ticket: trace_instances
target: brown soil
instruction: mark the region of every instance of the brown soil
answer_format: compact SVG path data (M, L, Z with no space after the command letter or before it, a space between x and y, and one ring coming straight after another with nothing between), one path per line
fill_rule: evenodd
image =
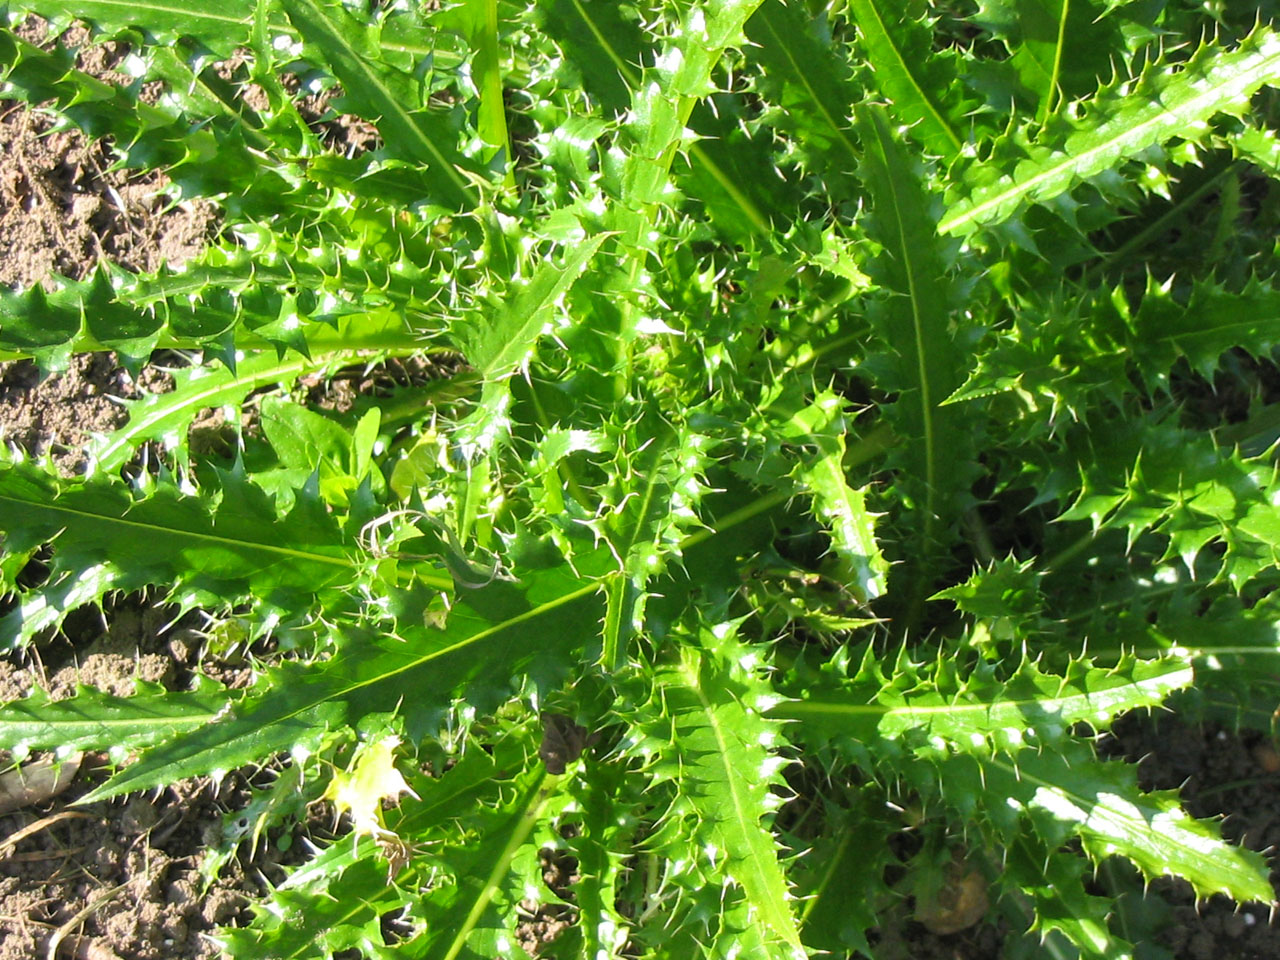
M161 261L176 262L189 258L204 247L213 211L204 204L186 203L169 210L160 175L131 176L124 171L109 171L112 160L101 142L89 142L76 130L52 131L50 118L17 104L10 104L0 118L0 148L8 159L0 183L3 213L0 217L0 254L7 284L22 286L45 282L54 274L80 279L102 258L136 270L153 270Z
M0 960L27 960L49 954L82 960L149 960L217 957L210 935L217 925L245 923L250 901L279 879L291 855L279 852L275 837L252 855L232 860L211 888L203 892L198 871L201 854L221 836L223 814L244 804L249 783L236 774L217 787L207 780L180 783L153 793L79 807L69 805L105 777L103 757L86 757L67 790L0 817ZM213 211L197 204L168 209L161 178L109 171L110 155L73 132L50 132L47 118L23 106L0 108L0 147L7 159L0 177L0 282L16 287L49 282L53 273L83 278L103 256L135 270L180 260L199 250L213 227ZM249 679L244 666L200 661L201 646L187 619L171 625L168 609L135 597L71 617L60 640L41 645L29 665L0 661L0 702L22 696L37 682L54 696L70 695L78 681L126 694L138 677L182 689L197 668L235 686ZM1195 814L1225 817L1224 832L1258 850L1280 842L1280 760L1263 735L1194 730L1170 720L1135 718L1120 724L1109 749L1142 761L1146 787L1181 788ZM0 364L0 435L36 454L50 453L69 471L77 466L74 451L89 433L116 428L124 416L111 399L164 388L164 373L149 370L137 382L104 355L77 358L67 371L43 379L32 363ZM1218 898L1196 907L1183 886L1156 884L1177 919L1160 944L1181 960L1272 960L1280 956L1280 926L1258 904L1239 908ZM920 958L987 960L1000 954L1004 926L983 923L943 936L910 921L900 942L904 955ZM545 946L574 918L571 907L542 908L522 932L526 947ZM549 884L570 900L575 864L547 854L543 864ZM368 145L368 125L339 123L328 133L349 138L353 151ZM97 49L83 65L108 77L118 51ZM311 836L324 835L326 818L296 827Z

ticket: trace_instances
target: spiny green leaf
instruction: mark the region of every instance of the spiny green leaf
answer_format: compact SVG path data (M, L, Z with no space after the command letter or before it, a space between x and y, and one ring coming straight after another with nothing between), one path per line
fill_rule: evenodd
M129 404L130 419L124 427L90 444L91 470L113 473L123 466L143 442L160 439L168 449L177 450L179 461L185 461L188 444L188 428L198 414L207 408L236 407L253 391L273 385L289 386L300 377L315 373L323 374L358 359L359 354L335 355L308 358L297 356L280 359L273 354L258 354L237 363L236 368L199 366L174 371L174 390L164 393L146 395L143 399Z
M455 854L451 866L459 870L456 899L449 903L438 894L428 903L434 908L435 930L426 957L441 960L454 960L459 957L487 960L491 957L524 957L526 952L514 942L514 906L528 890L529 870L525 870L524 882L512 884L510 875L534 828L545 815L554 794L544 767L524 777L523 790L504 812L505 820L483 835L480 843L473 846L471 858ZM505 911L494 910L499 887L513 887L515 897L506 897ZM536 857L531 861L537 876L540 871Z
M765 68L756 83L762 96L779 110L773 120L778 126L794 135L804 160L824 175L825 186L841 200L855 189L850 173L859 161L850 122L850 106L859 101L859 92L850 79L850 68L828 39L824 44L815 34L801 4L767 0L747 23L747 35L754 45L747 54Z
M426 302L415 297L420 271L383 264L380 271L405 275L399 280L367 271L360 255L345 269L362 275L350 288L332 250L300 250L301 244L282 241L265 244L253 255L240 248L214 247L184 266L138 275L104 264L86 281L61 281L51 293L37 285L23 292L0 291L0 360L35 357L44 367L63 368L72 352L113 349L137 364L157 348L183 349L204 348L234 365L235 351L269 348L321 355L341 350L389 350L401 355L421 348ZM246 230L246 245L258 246L259 238Z
M903 309L893 311L894 326L885 328L884 337L899 351L902 382L912 390L912 399L902 402L904 424L908 426L909 435L921 441L922 477L930 502L927 513L936 513L933 504L940 490L939 463L946 430L945 417L938 408L954 388L957 377L946 319L950 311L944 282L945 262L932 235L933 220L928 207L929 199L918 180L912 177L905 154L893 135L882 110L867 108L860 116L860 130L867 148L863 172L876 206L875 234L888 250L882 264L888 287L902 298Z
M38 13L61 26L76 20L84 20L109 33L116 33L130 27L142 29L157 40L164 42L192 38L221 56L231 56L237 46L246 45L255 14L256 0L150 0L142 4L125 0L41 0L37 2L12 2L7 4L10 11ZM437 52L432 45L433 32L423 26L416 15L406 15L398 9L399 15L387 18L378 40L384 51L417 58ZM273 10L267 28L274 35L296 36L294 28L284 15Z
M475 332L465 336L464 353L488 383L504 380L526 366L537 343L544 335L558 301L562 298L590 262L608 235L596 235L577 244L566 253L561 264L550 260L541 265L528 281L506 296L493 319L480 318L475 321Z
M476 203L475 189L462 171L476 168L458 149L459 132L447 115L428 107L425 91L417 80L400 68L384 61L377 41L371 37L368 25L360 22L338 0L278 0L308 48L314 48L319 62L343 83L344 101L353 111L377 123L389 153L425 164L436 176L436 202L455 210L469 208Z
M857 21L860 38L877 83L892 100L895 119L912 128L912 135L932 154L949 159L956 157L964 145L964 118L973 105L960 94L954 58L945 58L932 49L933 32L928 21L921 18L923 4L892 4L879 0L851 0L850 9Z
M799 860L800 871L796 879L797 895L801 902L798 917L804 942L809 948L833 952L851 948L870 955L872 949L866 933L877 925L878 904L891 893L883 878L891 856L888 843L892 828L872 805L873 786L856 794L848 809L834 802L825 807L826 832L817 843L812 843Z
M1170 694L1191 684L1194 669L1184 660L1124 661L1112 668L1096 667L1086 661L1075 661L1063 675L1045 672L1025 661L1008 680L1001 680L984 667L960 677L947 661L936 664L927 673L912 665L903 651L888 673L869 647L854 677L843 679L843 653L822 669L836 684L827 689L813 677L800 685L803 698L782 702L768 711L768 717L801 721L793 734L797 739L835 736L870 745L885 740L903 742L904 749L987 750L990 744L1016 752L1025 740L1058 741L1073 723L1087 723L1104 730L1114 718L1130 710L1161 705Z
M589 766L582 776L575 778L565 787L582 810L575 835L568 839L568 847L577 860L580 882L575 886L584 955L604 960L622 956L632 921L620 913L619 906L624 903L623 882L627 874L625 861L617 856L618 851L631 849L641 825L639 796L643 795L639 777L615 764L606 762Z
M1021 838L1009 850L1004 861L1005 876L1034 902L1034 919L1029 930L1045 938L1058 933L1079 950L1082 960L1133 960L1133 945L1110 931L1107 920L1116 906L1112 899L1086 893L1085 875L1089 864L1080 857L1061 851L1044 851L1040 844Z
M124 698L81 685L73 697L55 701L35 687L25 699L9 702L0 708L0 744L20 758L32 750L57 749L62 756L74 751L97 750L109 751L115 763L124 761L129 753L207 725L223 710L232 696L217 682L201 677L195 689L188 692L168 692L156 684L138 680L136 693Z
M1087 761L1075 755L1086 751L1071 751L1071 758L1055 751L1024 751L1016 762L993 759L987 766L989 771L998 771L1011 799L1017 799L1031 815L1046 815L1070 827L1080 838L1088 855L1097 863L1114 854L1126 857L1149 878L1173 873L1189 881L1199 896L1223 893L1239 901L1270 901L1273 896L1263 859L1258 853L1223 843L1216 828L1185 813L1175 792L1143 793L1137 789L1133 767L1124 763Z
M414 904L407 890L387 881L387 869L375 856L369 842L362 857L318 876L311 884L291 886L287 884L272 892L269 906L255 905L253 922L246 928L224 930L217 939L225 955L238 960L268 956L291 960L327 960L340 950L362 949L377 957L387 957L392 947L382 933L383 917L394 917ZM327 849L351 849L351 842L340 842Z
M753 133L745 129L745 118L738 113L745 106L734 97L712 97L695 109L690 122L702 140L691 147L689 172L679 178L682 191L701 200L713 222L727 230L730 237L745 245L794 220L800 204L800 193L796 184L784 178L776 164L768 129L757 128Z
M98 602L114 588L116 573L115 567L107 562L85 566L74 572L51 578L37 591L12 590L16 598L15 606L0 619L0 644L9 649L25 647L36 639L58 629L67 615L78 608ZM26 559L34 550L11 554Z
M571 658L588 653L597 637L600 608L595 579L583 579L561 561L546 567L515 571L518 582L498 582L459 594L442 629L424 624L426 610L415 609L417 623L402 615L397 637L376 638L361 634L342 644L332 658L319 664L287 664L270 672L231 714L163 750L151 751L91 794L96 799L144 789L175 778L231 769L258 756L291 749L296 742L316 743L326 728L355 724L367 714L405 709L416 728L435 729L455 696L465 696L475 704L493 704L507 691L511 678L522 671L562 670ZM581 558L578 569L591 569L592 561ZM535 629L540 642L531 645L528 638ZM404 702L405 690L414 690L412 701ZM593 563L608 562L602 554Z
M1135 371L1152 391L1167 391L1176 363L1182 358L1198 374L1211 379L1229 352L1238 349L1265 358L1280 341L1280 293L1272 283L1254 276L1238 291L1210 278L1192 280L1189 291L1149 278L1136 307L1131 305L1132 289L1102 290L1094 297L1078 297L1064 290L1020 299L1016 324L998 334L962 387L948 399L949 404L1013 390L1045 400L1050 408L1080 411L1101 395L1110 396Z
M953 601L959 609L981 620L1000 620L1016 622L1030 621L1041 611L1043 600L1040 591L1041 573L1034 569L1034 561L1019 563L1010 557L973 574L965 583L940 591L932 599L945 599Z
M549 260L541 265L529 280L517 288L494 312L492 317L482 315L471 318L455 332L465 354L484 379L479 407L466 423L464 445L469 450L488 451L505 435L510 423L507 413L511 399L508 379L519 371L527 369L539 341L557 327L554 318L557 307L606 239L608 234L599 234L575 246L566 254L562 264Z
M1180 357L1185 358L1193 370L1208 378L1217 370L1223 354L1238 348L1258 357L1267 357L1280 342L1280 291L1271 283L1252 277L1243 289L1235 292L1212 280L1195 282L1185 302L1173 296L1169 284L1150 283L1130 322L1132 330L1132 355L1141 373L1152 383L1166 377Z
M1008 64L1025 92L1039 122L1043 122L1057 106L1088 94L1114 71L1113 53L1120 44L1121 36L1116 17L1092 0L984 0L972 21L988 29L1007 46L1011 53Z
M909 773L918 790L936 795L950 810L990 836L989 842L1017 845L1029 831L1054 850L1073 836L1079 839L1088 858L1096 865L1117 854L1131 861L1147 879L1174 873L1188 880L1199 897L1222 892L1242 902L1271 899L1271 890L1263 860L1258 854L1223 842L1213 822L1196 820L1184 811L1175 792L1144 793L1137 787L1135 766L1121 762L1098 760L1090 745L1076 741L1060 744L1057 749L1027 748L1011 755L936 754L931 764L915 759ZM1099 931L1082 931L1096 953ZM999 804L982 800L999 796Z
M625 3L603 3L598 0L542 0L534 6L540 25L556 41L570 63L581 75L586 93L599 102L606 117L621 113L630 103L645 51L645 37L642 26L643 12L637 5Z
M1191 570L1198 556L1210 542L1221 541L1227 548L1220 574L1238 589L1259 572L1280 563L1280 520L1273 504L1280 488L1276 468L1270 457L1247 459L1220 449L1207 434L1191 434L1167 422L1134 422L1094 445L1088 465L1082 465L1082 490L1062 519L1088 519L1093 525L1125 530L1130 543L1151 528L1169 538L1166 559L1178 558Z
M1172 594L1164 587L1158 596L1154 612L1148 615L1146 605L1135 596L1131 609L1099 610L1087 629L1119 647L1139 650L1144 656L1167 655L1193 663L1197 682L1177 699L1178 710L1186 715L1220 718L1227 724L1267 730L1275 723L1275 705L1280 687L1280 634L1277 630L1280 618L1274 593L1247 608L1236 595L1220 596L1205 608L1201 594L1188 591Z
M859 602L872 600L884 593L888 568L875 537L875 517L866 506L866 488L856 489L849 486L844 463L846 451L845 420L842 414L843 403L832 392L826 392L814 398L814 402L794 415L784 429L784 435L795 441L816 446L818 457L797 468L796 476L814 496L816 511L830 526L834 551L840 560L840 575Z
M277 394L263 398L259 408L262 431L278 461L278 468L260 471L255 477L266 488L275 490L282 501L289 501L294 489L302 488L314 477L321 500L336 508L344 508L364 498L366 484L375 495L385 488L380 474L370 474L372 450L377 441L381 411L374 407L353 423L345 423L299 406Z
M628 656L627 642L644 626L645 591L648 583L667 569L668 557L679 557L684 534L699 521L697 510L705 485L701 475L709 463L706 438L686 427L667 424L652 412L637 425L634 449L614 488L604 493L602 507L610 512L599 527L621 565L620 573L612 578L607 589L607 606L602 637L602 666L611 673L621 669Z
M20 550L57 540L49 581L52 588L85 569L99 570L95 590L134 590L155 584L176 591L225 591L225 595L265 600L276 594L298 597L354 580L359 567L352 556L353 543L309 496L301 495L287 517L279 517L273 504L261 490L234 473L223 474L218 498L182 494L173 483L154 483L145 491L131 490L126 484L100 477L79 481L58 481L28 462L0 466L0 529L8 548ZM9 646L30 637L21 606L4 618L2 635ZM86 598L73 591L70 596L81 604ZM58 609L59 622L68 610Z
M643 70L633 95L629 121L623 127L627 148L620 175L620 193L625 205L619 212L624 225L623 240L636 247L647 246L643 235L651 227L649 216L636 217L625 213L667 201L672 159L685 141L687 124L697 101L713 92L712 72L728 47L744 39L742 29L762 0L725 0L714 5L694 5L664 39L654 65Z
M769 185L777 178L769 152L759 137L751 139L751 149L745 151L734 108L727 103L710 110L705 102L695 107L689 124L702 140L688 145L689 175L704 187L695 192L715 216L748 234L768 233L770 213L787 209L780 184ZM640 73L647 57L642 45L642 12L624 3L602 3L595 0L552 0L539 6L542 27L555 38L574 68L581 72L587 93L600 102L606 117L625 111L640 83Z
M1209 130L1208 121L1219 114L1239 115L1248 107L1249 97L1263 85L1280 82L1280 36L1261 25L1234 49L1224 51L1214 43L1204 43L1187 62L1174 67L1162 62L1152 64L1136 79L1105 88L1086 105L1083 117L1064 119L1061 129L1053 127L1036 141L1022 146L1021 156L997 163L980 163L967 170L938 226L939 232L969 235L982 226L1006 221L1027 203L1046 203L1068 192L1081 182L1108 172L1148 148L1178 137L1195 142L1204 138Z
M1250 160L1273 178L1280 175L1280 141L1274 131L1246 124L1245 129L1229 138L1229 143L1236 155Z
M898 455L907 471L902 491L914 500L919 513L915 521L919 539L910 549L917 559L898 568L897 576L913 582L914 597L897 590L908 610L907 623L917 616L927 587L917 571L921 560L945 542L947 525L956 513L957 502L969 473L964 466L968 438L954 429L954 415L942 404L961 382L955 341L947 320L951 310L945 276L945 260L936 236L930 199L891 129L882 107L859 107L858 126L865 152L862 175L875 205L870 231L886 249L875 265L884 275L883 286L893 292L876 321L881 342L887 346L885 385L902 393L891 409L896 426L908 442Z
M714 863L723 857L725 873L742 886L750 911L775 939L770 956L797 958L805 957L774 838L768 828L771 806L770 787L780 782L774 748L782 742L778 725L766 721L751 703L763 692L752 675L754 656L732 639L732 624L703 631L700 645L682 645L679 662L659 669L655 695L661 698L667 717L653 723L631 749L642 755L661 743L663 752L654 773L660 777L677 777L690 812L697 820L696 831L708 844L704 853Z
M129 26L145 28L158 39L171 40L187 37L195 38L217 51L229 56L237 42L236 34L247 35L254 8L253 0L225 2L218 0L183 0L179 2L152 2L141 5L123 0L51 0L51 2L7 4L10 10L35 13L50 18L56 23L65 24L74 19L83 19L108 31L118 31Z

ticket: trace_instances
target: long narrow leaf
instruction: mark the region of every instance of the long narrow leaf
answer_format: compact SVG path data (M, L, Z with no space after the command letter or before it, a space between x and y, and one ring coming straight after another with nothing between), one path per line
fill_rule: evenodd
M659 672L656 692L667 716L648 729L645 744L662 744L669 753L668 770L679 773L679 784L699 821L694 830L706 841L705 853L713 863L723 858L725 871L742 887L751 912L767 930L772 941L769 955L799 960L805 956L778 855L778 846L769 830L769 789L780 781L772 748L781 742L780 730L752 709L749 672L733 661L735 655L749 662L726 626L705 633L702 647L685 646L679 662Z
M357 569L351 540L305 491L301 493L293 509L284 517L278 516L271 500L259 489L233 473L223 476L220 503L182 493L169 482L140 495L123 483L100 477L78 482L59 481L28 462L0 467L0 528L8 550L23 550L56 540L48 589L54 589L81 570L96 569L96 594L108 589L134 590L153 585L173 589L225 591L224 597L266 598L306 595L355 580ZM24 623L24 605L0 619L0 640L7 648L30 639L33 624ZM69 611L59 608L58 621ZM72 593L78 604L86 597Z
M42 0L38 3L17 2L6 4L13 12L32 12L62 21L85 20L112 34L131 27L143 29L160 41L192 38L222 56L231 56L237 47L247 45L257 0L145 0L141 2L122 0ZM389 19L381 32L380 43L383 50L418 58L435 53L431 30L425 29L416 17L397 16ZM274 35L298 36L292 24L283 14L275 13L268 25Z
M1238 116L1248 107L1249 97L1263 85L1280 83L1280 35L1261 25L1233 50L1223 50L1214 43L1203 44L1187 62L1175 68L1163 63L1152 64L1138 79L1108 88L1091 103L1084 118L1068 122L1065 134L1055 133L1025 147L1023 159L977 165L968 171L937 228L942 232L969 235L981 226L1005 221L1026 203L1044 203L1071 190L1075 185L1113 169L1145 149L1177 137L1198 141L1209 131L1207 121L1219 114Z
M331 660L312 666L293 664L276 669L227 716L163 750L152 751L95 790L90 797L98 799L143 789L178 778L231 769L266 753L289 750L296 742L314 743L327 727L357 723L365 714L405 709L414 724L438 724L455 696L465 695L474 703L495 703L507 694L511 678L525 669L545 669L588 651L597 638L600 606L596 581L582 578L563 564L521 572L519 585L498 582L484 589L466 592L452 609L443 630L421 627L407 631L402 638L374 640L364 635L341 647Z
M933 33L927 21L922 21L912 4L885 3L881 0L852 0L850 8L857 20L860 36L877 81L892 99L895 118L912 128L912 134L931 153L949 159L956 157L964 145L961 123L971 106L958 92L959 82L955 73L947 73L956 66L932 50Z

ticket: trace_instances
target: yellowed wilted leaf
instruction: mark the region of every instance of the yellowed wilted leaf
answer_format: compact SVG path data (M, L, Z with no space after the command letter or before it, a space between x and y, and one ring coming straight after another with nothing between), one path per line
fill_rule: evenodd
M350 770L336 773L324 796L333 801L339 815L349 811L356 835L368 834L375 837L385 833L382 817L382 800L398 798L403 792L416 796L394 764L394 752L401 742L397 736L389 736L362 746L357 752Z

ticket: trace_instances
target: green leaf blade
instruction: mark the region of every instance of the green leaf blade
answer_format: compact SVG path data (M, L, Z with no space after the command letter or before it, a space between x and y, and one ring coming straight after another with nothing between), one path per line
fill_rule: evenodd
M989 168L980 163L969 171L938 225L939 232L966 236L986 225L997 224L1011 217L1027 203L1045 203L1071 190L1079 183L1112 170L1149 147L1180 137L1196 142L1209 133L1208 121L1219 114L1238 115L1247 108L1249 97L1262 86L1280 83L1280 35L1261 25L1234 50L1222 51L1213 44L1204 44L1187 63L1175 71L1160 63L1152 66L1129 88L1107 91L1084 121L1068 123L1067 132L1027 146L1025 158Z
M1020 758L1015 775L1028 785L1020 793L1030 795L1027 808L1044 813L1072 827L1095 863L1117 854L1131 860L1148 879L1171 873L1187 879L1200 897L1220 892L1240 902L1271 901L1273 893L1261 855L1223 842L1215 826L1192 818L1183 809L1175 792L1140 793L1132 767L1121 763L1070 764L1062 754L1047 752L1032 756L1029 752ZM1014 767L1006 766L1007 775L1015 776Z
M471 166L457 147L458 133L447 119L429 110L421 87L401 69L382 60L379 45L366 37L367 25L360 22L341 3L328 0L279 0L300 36L318 51L319 60L343 83L346 97L355 110L378 125L391 153L428 165L435 174L440 203L456 210L468 209L476 203L475 189L461 171Z
M126 754L190 732L212 722L227 704L231 696L217 683L203 679L194 691L168 692L155 685L139 681L137 694L124 698L83 686L71 698L54 701L36 687L27 698L0 705L0 744L21 756L32 750L57 750L61 753L92 750L110 751L115 760L123 760Z
M1172 693L1190 686L1195 678L1191 665L1177 658L1146 661L1129 660L1109 668L1078 661L1065 677L1040 671L1033 663L1023 663L1013 677L1004 681L980 674L959 678L941 671L928 681L900 656L894 681L887 680L869 652L855 675L824 694L821 684L810 681L806 698L784 702L768 710L768 717L801 721L803 736L829 735L869 744L887 740L936 750L946 744L955 750L1019 749L1024 740L1039 737L1049 744L1060 739L1074 723L1087 723L1104 730L1115 717L1132 710L1162 705ZM842 655L823 669L834 678L844 672ZM917 681L908 694L901 691L911 677Z
M473 703L493 707L507 694L511 678L522 671L563 671L574 655L588 650L597 638L601 608L596 580L583 580L564 564L524 572L519 588L503 582L465 593L450 613L444 629L403 627L403 638L376 641L364 635L319 666L287 665L267 675L252 695L246 695L233 714L161 750L153 751L93 792L94 800L140 790L175 778L231 769L263 755L290 750L295 743L317 744L327 728L355 724L368 713L391 712L403 707L418 725L431 726L442 721L453 697L465 694ZM528 638L535 629L540 642L531 645ZM414 690L412 701L405 702L405 691Z
M850 8L857 20L861 39L877 82L892 101L896 119L912 128L912 135L931 153L949 160L956 158L965 144L956 124L973 107L958 94L958 81L955 75L947 75L947 60L932 50L933 32L927 23L915 18L910 4L887 4L880 0L851 0Z
M773 955L800 960L805 956L775 840L768 828L769 788L779 780L772 747L780 741L779 730L748 706L753 697L747 670L732 661L735 656L749 660L746 650L731 641L731 631L726 626L705 632L702 647L683 646L680 661L659 674L659 688L671 716L669 734L660 732L661 722L648 733L658 742L674 743L680 766L697 774L683 783L700 824L694 829L709 843L705 853L714 862L723 855L727 873L742 887L749 909L774 939Z
M21 462L0 467L0 533L4 533L6 550L22 550L57 540L48 588L56 591L66 575L75 578L80 571L97 570L95 590L133 590L156 584L171 589L225 591L224 596L262 601L276 594L297 598L354 581L357 571L350 542L331 517L315 510L308 496L300 496L293 510L282 519L262 491L234 472L222 475L221 502L214 509L206 499L181 493L174 483L161 483L140 495L121 483L101 476L78 482L57 480L29 463ZM5 617L5 644L31 635L31 625L22 625L23 605ZM67 611L52 594L59 621ZM86 598L80 593L72 593L79 603Z

